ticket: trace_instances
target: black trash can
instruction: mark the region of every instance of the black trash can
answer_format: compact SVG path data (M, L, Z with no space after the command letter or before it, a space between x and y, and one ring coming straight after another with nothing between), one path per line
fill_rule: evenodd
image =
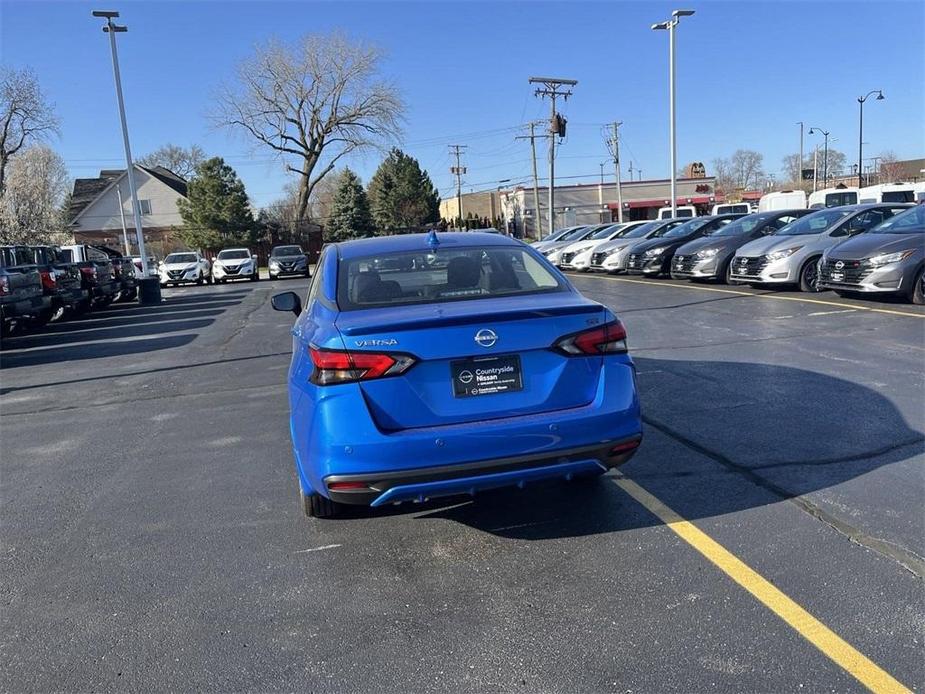
M145 305L158 304L162 302L160 283L159 278L155 277L142 278L137 281L138 289L138 301L140 305Z

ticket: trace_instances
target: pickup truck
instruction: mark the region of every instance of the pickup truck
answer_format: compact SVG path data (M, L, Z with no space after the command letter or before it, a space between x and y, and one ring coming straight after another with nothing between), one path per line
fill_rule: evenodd
M42 280L38 269L33 265L23 265L9 247L0 247L0 335L9 335L14 329L36 317L51 306L51 299L43 294Z
M136 275L140 276L142 272L136 272L133 258L129 257L125 257L117 251L108 247L95 245L91 247L104 253L108 256L113 268L113 276L120 282L120 289L117 301L131 301L137 297L137 286Z
M64 262L77 264L82 276L82 287L88 290L90 302L93 306L102 307L107 306L115 300L121 289L121 282L113 276L113 268L108 255L92 246L84 244L61 246L61 257Z
M51 306L34 319L36 323L44 324L61 312L80 313L87 308L88 291L82 287L82 280L80 270L76 264L64 262L58 249L53 246L17 246L11 248L11 251L22 265L35 265L40 273L44 295L50 298Z

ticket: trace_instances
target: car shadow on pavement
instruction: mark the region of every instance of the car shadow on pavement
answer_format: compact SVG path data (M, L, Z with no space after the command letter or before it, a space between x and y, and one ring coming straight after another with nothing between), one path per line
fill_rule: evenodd
M81 319L51 324L48 329L4 339L0 353L0 369L5 370L28 366L139 354L183 346L195 339L199 332L214 323L215 317L230 307L238 305L251 291L238 291L202 294L171 298L157 305L115 304L101 310L91 312ZM207 317L200 317L204 310L212 313Z
M890 400L866 386L811 371L772 365L735 362L663 360L637 357L646 436L638 454L619 471L645 487L690 521L734 513L825 490L925 452L925 436L911 427ZM436 504L412 507L420 519L445 518L503 537L530 540L589 535L662 524L608 481L613 472L595 482L545 482L519 490L502 490L478 495L469 503L458 503L464 498L444 499L440 509ZM912 504L922 491L921 478L911 474L909 494Z

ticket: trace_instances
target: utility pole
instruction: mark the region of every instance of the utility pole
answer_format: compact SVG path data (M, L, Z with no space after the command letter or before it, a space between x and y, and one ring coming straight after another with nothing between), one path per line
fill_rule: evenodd
M456 166L450 168L450 172L456 177L457 204L460 223L460 229L465 224L463 212L461 193L461 178L466 172L466 168L460 165L460 159L462 151L468 146L455 144L456 145L448 145L455 155L456 162Z
M114 24L112 20L119 17L119 11L92 11L92 16L106 19L106 25L102 28L104 32L109 34L115 87L121 123L126 163L126 173L132 202L138 249L141 259L143 277L140 284L139 303L161 303L159 280L153 281L149 273L149 265L144 243L142 223L136 185L124 104L116 45L115 34L127 32L127 26Z
M600 168L600 180L598 188L598 192L600 216L602 222L604 221L603 216L603 212L604 206L603 201L603 197L604 175L603 170L605 162L602 162L599 164Z
M619 161L619 151L618 128L623 122L614 122L611 124L612 130L612 137L609 142L615 168L615 177L616 193L618 212L618 222L622 224L623 220L622 195L620 170Z
M628 170L630 178L630 182L634 181L633 176L633 163L631 159L630 162Z
M543 87L535 89L535 96L549 96L551 105L549 132L550 139L549 154L549 179L548 200L549 230L551 234L555 229L555 215L554 198L555 180L554 176L555 140L557 135L561 137L565 135L565 121L559 117L556 111L556 99L561 95L565 101L572 93L570 89L559 91L562 86L570 87L577 85L577 80L542 77L529 77L529 83L543 85Z
M519 136L514 139L529 139L531 144L532 160L533 192L537 240L542 240L542 218L539 205L537 164L535 141L536 136L535 131L536 122L531 121L528 125L530 129L530 136Z

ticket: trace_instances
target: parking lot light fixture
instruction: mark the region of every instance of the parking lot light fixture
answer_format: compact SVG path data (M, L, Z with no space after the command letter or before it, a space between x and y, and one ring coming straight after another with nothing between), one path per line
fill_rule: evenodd
M824 134L824 144L823 167L823 181L824 185L827 185L828 179L827 160L829 138L830 132L816 126L812 126L809 130L808 134L812 135L818 133Z
M675 86L675 30L681 18L695 14L693 10L673 10L672 19L651 25L651 30L667 30L669 34L669 84L670 160L671 201L672 217L677 215L677 162L676 139Z
M120 17L117 11L97 11L92 12L92 16L106 19L106 23L103 27L103 31L109 35L116 93L122 130L126 162L126 172L132 203L134 220L136 231L138 248L141 261L144 281L149 281L150 277L148 260L144 243L143 230L135 180L121 82L117 51L115 38L115 34L127 32L127 27L123 25L116 25L112 19ZM139 301L144 302L145 292L139 292ZM159 292L156 292L156 301L160 301Z
M871 96L877 94L876 100L884 100L884 96L881 90L872 90L864 96L856 98L859 104L859 133L858 168L858 186L863 188L863 176L862 172L863 152L863 107L866 100Z

